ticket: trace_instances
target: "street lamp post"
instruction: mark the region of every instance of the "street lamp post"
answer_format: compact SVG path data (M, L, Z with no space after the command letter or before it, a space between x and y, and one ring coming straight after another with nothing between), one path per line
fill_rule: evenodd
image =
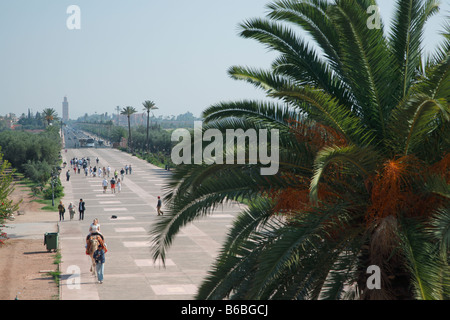
M51 179L52 195L52 205L54 208L54 172L52 169L51 175Z
M59 175L61 170L59 166L57 169L57 172L54 171L54 169L52 169L51 174L51 178L52 196L52 204L53 208L55 206L54 201L54 188L56 179Z

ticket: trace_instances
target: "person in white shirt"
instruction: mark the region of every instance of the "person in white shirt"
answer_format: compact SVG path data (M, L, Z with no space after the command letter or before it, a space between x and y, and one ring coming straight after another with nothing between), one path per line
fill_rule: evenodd
M103 180L102 184L103 188L103 193L107 193L106 192L108 186L108 182L106 178L106 176Z
M97 218L96 218L92 221L94 222L90 225L89 232L86 238L86 244L85 248L89 247L88 246L90 236L92 236L96 235L100 236L103 241L104 241L104 237L100 231L100 225ZM106 243L103 243L105 247L106 249Z
M90 225L89 232L90 234L95 233L100 233L100 224L98 223L98 219L96 218L92 221L94 222Z

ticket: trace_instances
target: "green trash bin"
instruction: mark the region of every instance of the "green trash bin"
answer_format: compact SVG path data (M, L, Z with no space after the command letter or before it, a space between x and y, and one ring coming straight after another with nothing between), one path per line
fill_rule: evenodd
M44 240L44 245L46 245L48 251L54 250L55 252L58 248L58 233L45 233Z

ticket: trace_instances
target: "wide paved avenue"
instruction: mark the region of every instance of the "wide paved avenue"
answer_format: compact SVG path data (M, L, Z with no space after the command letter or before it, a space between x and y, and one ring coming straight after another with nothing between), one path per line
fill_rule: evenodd
M152 225L158 218L156 211L157 196L162 196L165 182L171 173L121 151L110 149L83 148L63 150L63 158L69 165L60 173L65 195L63 199L66 208L71 201L77 207L80 197L86 202L86 210L84 220L79 222L77 210L74 220L70 221L68 209L65 215L65 221L59 223L59 243L62 257L61 270L61 300L137 300L141 299L154 300L186 300L193 299L199 286L217 255L234 218L243 207L236 204L221 208L212 215L183 228L175 240L166 257L166 268L162 267L159 262L153 263L150 252L150 238L149 231ZM70 165L70 159L75 158L89 157L92 166L96 165L95 158L100 158L99 167L110 166L112 171L121 169L127 164L132 166L132 174L125 175L121 192L112 194L110 188L104 194L101 186L102 178L85 176L83 172L76 174L71 170L70 181L66 181L65 174ZM105 272L103 284L98 284L89 271L90 259L85 253L85 241L90 225L94 218L98 218L108 249L106 256Z

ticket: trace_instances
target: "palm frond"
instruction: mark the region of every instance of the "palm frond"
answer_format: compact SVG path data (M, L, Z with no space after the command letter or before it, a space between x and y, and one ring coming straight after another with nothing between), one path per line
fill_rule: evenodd
M268 199L260 199L251 204L249 208L241 213L235 220L226 240L219 256L209 274L202 284L197 294L196 299L206 300L207 299L223 299L228 297L233 293L236 295L245 280L252 276L254 263L261 250L258 246L258 242L248 240L251 234L261 226L265 224L272 214L272 209L273 205Z
M339 104L334 97L321 90L311 87L304 87L286 88L282 91L270 95L280 97L291 103L296 103L296 107L303 111L311 119L332 127L343 135L349 143L359 144L369 144L373 141L374 135L373 131L363 126L360 119L356 116L346 107Z
M431 242L424 229L421 223L416 221L403 219L401 222L401 234L400 232L401 241L400 245L406 261L406 265L412 277L411 281L413 285L416 299L423 300L443 300L442 272L443 262L439 252L439 246L435 242Z
M420 147L426 142L425 138L440 128L449 128L450 114L450 106L447 100L443 99L434 99L421 93L417 93L409 98L401 105L396 108L392 114L392 118L390 121L390 126L392 138L392 142L396 143L402 148L403 154L408 154ZM397 138L400 137L404 137L403 141Z
M278 59L273 65L273 73L289 77L293 81L299 83L307 83L310 85L315 86L345 99L346 92L341 82L337 81L335 74L331 70L329 66L318 54L315 49L305 44L304 40L296 36L292 30L278 23L260 19L252 19L241 25L242 31L241 36L245 38L252 38L264 44L272 50L276 50L282 53L282 58Z
M333 163L343 166L342 172L344 173L344 167L353 166L362 177L367 178L369 173L373 171L378 163L379 155L373 150L369 148L360 148L356 146L347 146L343 147L333 146L322 148L317 155L314 165L314 174L311 181L310 188L310 197L313 204L318 202L319 185L327 167Z
M268 5L269 12L268 17L276 21L285 21L296 25L307 31L318 44L323 51L329 63L333 66L335 70L339 70L343 67L338 53L339 49L339 35L328 14L328 9L330 5L327 0L300 1L281 0Z
M234 66L229 69L228 73L233 79L238 80L243 80L253 84L255 87L264 89L267 93L270 93L286 86L290 84L291 82L281 75L274 75L272 71L258 70L253 68Z
M400 93L402 98L406 97L417 73L421 69L422 45L422 41L424 26L428 19L433 15L437 13L439 9L438 2L434 0L427 0L422 5L422 1L406 0L397 0L396 5L396 10L391 31L390 38L391 47L396 61L400 76L399 80L401 84L401 89Z
M341 59L345 65L344 75L356 100L355 104L364 124L375 130L379 138L386 136L386 120L392 105L393 94L396 83L392 83L393 65L393 58L388 49L387 39L383 35L383 26L379 29L371 29L367 27L367 5L371 3L367 0L365 4L355 0L337 1L330 14L338 29L341 46Z

